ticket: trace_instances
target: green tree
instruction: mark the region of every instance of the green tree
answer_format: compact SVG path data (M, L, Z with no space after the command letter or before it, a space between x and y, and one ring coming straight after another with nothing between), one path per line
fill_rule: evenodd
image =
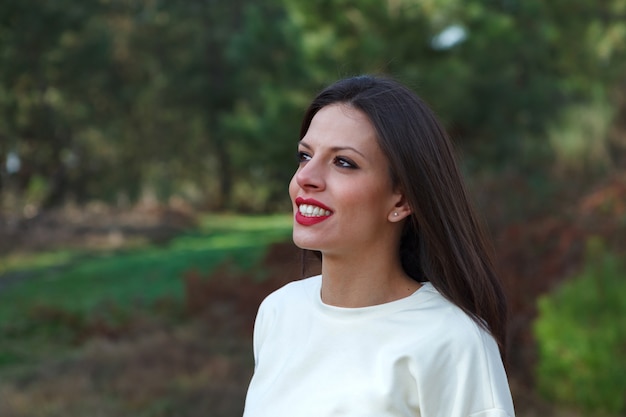
M295 88L305 80L306 63L296 57L300 48L298 36L280 2L220 1L137 2L109 1L77 5L68 0L38 7L32 2L9 2L2 5L0 96L0 111L2 115L3 160L11 149L22 159L21 182L26 190L36 177L44 182L48 191L42 202L45 207L59 204L70 195L82 201L91 198L112 200L121 193L135 199L143 185L152 185L160 196L166 197L185 183L207 190L206 203L214 208L231 205L234 183L267 183L266 197L273 193L275 181L283 182L286 162L277 162L274 156L283 159L282 143L296 122L289 120L301 103Z
M46 2L42 4L25 1L4 2L0 7L0 93L0 134L4 143L4 153L11 149L18 153L22 163L19 182L26 189L34 176L49 178L48 191L43 200L44 207L58 204L72 184L77 185L80 177L76 171L76 158L84 151L87 144L79 139L79 131L88 125L98 103L98 86L109 44L105 33L92 17L98 10L98 3L70 7L70 2Z
M79 201L97 198L113 201L122 194L134 199L148 185L162 198L192 188L207 207L257 210L284 205L285 186L296 164L291 164L301 112L317 89L338 78L359 73L387 73L410 85L434 107L464 150L470 170L496 170L511 165L523 171L545 170L554 161L565 163L598 154L617 166L626 153L623 141L624 78L626 63L626 23L623 1L504 1L323 0L312 2L273 0L260 3L250 0L126 1L122 0L34 2L13 0L0 4L0 158L4 161L9 151L18 153L23 165L18 175L2 175L27 193L41 187L40 203L50 207L72 196ZM456 40L443 42L450 32L458 35Z
M455 138L473 159L473 169L500 168L513 165L524 170L551 163L556 149L546 137L561 117L571 107L617 102L615 87L624 83L626 32L623 2L616 0L600 3L587 0L543 2L539 0L498 2L489 0L461 1L457 0L416 2L410 1L334 1L300 2L286 0L303 25L310 62L318 64L317 79L325 81L346 75L365 72L390 74L409 84L428 101L443 118ZM465 36L456 44L437 45L437 36L452 28L460 29ZM616 123L607 115L602 123Z
M260 5L247 1L182 2L153 5L145 15L148 23L133 35L133 48L146 56L141 58L141 62L151 62L156 76L162 80L154 96L147 99L147 106L161 116L159 121L141 116L137 118L155 127L148 134L141 132L141 148L156 152L153 156L158 163L151 170L166 169L168 178L156 175L159 184L170 183L172 188L184 181L197 184L208 190L207 205L216 208L250 205L249 209L263 209L277 189L276 182L284 181L285 162L275 160L284 156L286 133L292 130L295 122L289 118L300 105L295 88L305 80L305 63L298 59L298 36L280 3L268 1ZM236 198L236 188L255 191L245 198ZM155 137L160 137L159 144L152 143Z

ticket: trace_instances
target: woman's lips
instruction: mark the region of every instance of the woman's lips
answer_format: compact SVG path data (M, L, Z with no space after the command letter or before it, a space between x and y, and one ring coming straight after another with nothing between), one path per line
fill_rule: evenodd
M317 200L311 199L305 199L301 197L297 197L295 201L297 208L295 216L296 223L306 226L317 224L327 219L332 215L332 211L326 206ZM309 209L313 206L312 212L306 211L306 213L301 213L301 206L305 206Z

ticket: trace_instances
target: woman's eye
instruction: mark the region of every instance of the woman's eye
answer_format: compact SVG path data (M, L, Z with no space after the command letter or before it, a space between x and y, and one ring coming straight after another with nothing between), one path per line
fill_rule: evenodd
M297 159L298 163L301 163L309 161L311 158L311 156L305 152L299 151L297 153Z
M357 169L357 166L354 162L349 159L342 157L336 157L335 160L335 164L340 167L343 168Z

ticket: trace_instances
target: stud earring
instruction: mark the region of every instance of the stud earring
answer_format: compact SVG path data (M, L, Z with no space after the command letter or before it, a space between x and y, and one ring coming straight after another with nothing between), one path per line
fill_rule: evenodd
M393 215L397 217L398 216L398 212L394 212Z

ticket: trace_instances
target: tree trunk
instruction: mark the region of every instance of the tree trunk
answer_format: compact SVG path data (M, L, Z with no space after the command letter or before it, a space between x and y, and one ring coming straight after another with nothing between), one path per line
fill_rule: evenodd
M63 204L68 193L68 181L66 169L61 161L57 161L57 165L51 178L50 189L43 201L41 205L42 210L57 207Z
M217 137L215 141L216 152L218 157L219 179L219 184L220 196L218 205L218 209L224 209L229 208L232 202L232 190L233 186L232 173L232 167L228 150L226 149L226 145L221 137Z

